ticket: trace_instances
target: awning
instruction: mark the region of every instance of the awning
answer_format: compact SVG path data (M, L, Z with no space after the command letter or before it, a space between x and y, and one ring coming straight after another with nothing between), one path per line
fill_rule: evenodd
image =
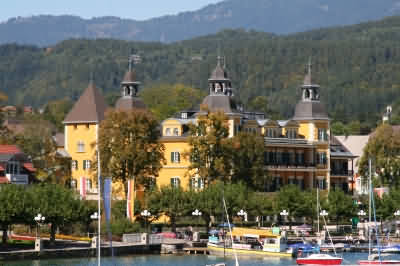
M266 237L275 237L273 238L279 237L279 235L273 234L271 230L252 229L250 228L240 228L236 227L232 229L232 235L234 236L255 237L259 238Z
M36 171L36 167L35 169L32 163L24 163L23 166L24 168L31 172L35 172Z

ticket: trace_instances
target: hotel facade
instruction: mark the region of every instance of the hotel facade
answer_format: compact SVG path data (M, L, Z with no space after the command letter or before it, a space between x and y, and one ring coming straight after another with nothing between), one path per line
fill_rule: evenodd
M297 185L304 190L318 187L325 190L341 189L349 193L352 189L352 173L351 168L354 157L330 132L330 121L324 105L320 100L320 86L312 82L311 67L308 71L300 88L301 98L295 107L294 116L287 120L276 120L268 119L267 114L256 112L247 112L235 103L233 96L234 90L226 69L218 57L218 62L208 81L208 94L200 104L207 107L211 112L220 111L224 112L228 120L230 138L243 131L264 136L266 152L264 157L265 169L272 180L262 189L267 192L277 191L282 186L289 184ZM109 108L101 95L92 81L64 120L65 151L72 158L72 184L80 193L82 197L97 196L97 178L91 168L96 156L96 145L100 123L104 118L105 111ZM161 137L160 141L164 144L166 162L155 181L159 187L168 185L179 186L185 189L195 188L200 190L204 185L204 178L188 174L189 161L182 155L190 150L189 140L189 124L195 123L202 112L200 108L192 110L183 110L173 116L162 121L160 125ZM138 95L139 84L133 69L128 70L121 84L121 97L117 102L114 108L118 110L147 110L145 105ZM115 184L113 189L120 192L121 184Z

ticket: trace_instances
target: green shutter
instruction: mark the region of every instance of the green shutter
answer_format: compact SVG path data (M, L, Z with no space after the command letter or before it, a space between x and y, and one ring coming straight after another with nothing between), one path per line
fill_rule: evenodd
M178 159L178 163L180 163L180 153L178 151L177 153L178 157L177 155Z
M174 162L174 152L171 152L171 162Z

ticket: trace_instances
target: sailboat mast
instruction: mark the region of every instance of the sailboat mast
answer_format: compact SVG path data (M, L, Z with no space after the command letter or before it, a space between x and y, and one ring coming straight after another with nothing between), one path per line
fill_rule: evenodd
M98 266L102 265L101 264L101 245L100 241L101 241L100 235L101 231L101 190L101 179L100 158L100 154L98 150L97 154L98 164L98 234L97 245L98 251Z
M319 213L319 186L317 186L317 231L319 235L320 230L320 226Z
M369 191L369 220L368 227L369 245L369 255L371 255L371 237L370 226L371 222L372 208L372 204L371 206L372 200L372 184L371 177L372 173L371 166L371 159L370 157L368 161L369 165L369 177L368 181Z

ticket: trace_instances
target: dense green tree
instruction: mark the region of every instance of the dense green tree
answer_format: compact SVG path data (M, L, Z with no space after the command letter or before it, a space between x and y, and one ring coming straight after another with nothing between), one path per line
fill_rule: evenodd
M210 112L204 109L204 113L199 115L198 118L197 123L189 125L190 135L189 139L190 151L184 154L190 159L190 164L188 169L188 173L191 174L195 173L206 180L206 185L216 180L228 181L231 175L232 164L231 155L231 141L229 138L229 130L226 115L222 112Z
M56 127L57 131L62 132L64 127L62 123L65 117L72 107L72 101L68 99L63 99L61 100L57 100L48 102L44 110L43 115L44 119L48 120L49 121Z
M85 218L87 219L88 212L83 211L81 205L82 204L78 196L74 191L59 185L48 184L44 184L33 187L30 191L32 194L32 200L34 203L36 213L35 215L39 213L45 216L45 223L50 224L50 241L54 244L56 231L58 227L68 224L72 224L74 222ZM85 217L80 217L83 212Z
M265 169L264 160L264 155L265 149L264 138L260 135L258 135L251 133L242 132L232 138L232 163L233 167L232 182L243 182L254 189L262 189L268 177L268 173Z
M400 157L399 159L400 151L400 131L394 130L392 126L388 124L381 124L376 130L370 138L364 149L363 154L359 162L359 167L360 171L363 176L368 176L368 161L371 157L373 169L379 176L380 185L390 185L397 188L400 184Z
M170 117L179 111L184 110L189 110L194 108L201 100L204 96L204 92L200 90L189 87L182 84L168 85L170 84L160 84L145 89L140 93L144 101L147 105L150 110L154 113L158 120L162 120L166 118Z
M327 210L329 214L329 217L333 217L336 222L336 225L338 225L341 219L346 221L355 215L356 212L352 197L346 194L340 190L335 190L329 192L328 196L325 201L321 202L321 207Z
M301 191L299 187L295 185L288 185L282 187L276 196L275 209L275 211L278 215L281 211L286 210L289 214L287 218L291 222L292 218L299 218L305 216L305 210L304 206L305 200L305 193ZM311 211L312 206L308 206Z
M158 176L158 172L164 162L164 145L159 142L160 133L157 120L151 114L137 110L132 112L116 111L111 111L106 114L106 118L101 122L99 133L99 147L101 158L101 168L103 173L112 177L114 181L121 181L125 186L125 193L127 196L127 180L134 179L136 184L141 184L145 185L151 181L151 178Z
M32 116L32 117L24 121L24 129L22 133L15 135L16 143L26 154L30 156L37 171L36 176L39 180L66 185L69 184L71 174L70 171L70 159L61 157L57 153L57 146L53 137L54 129L53 125L48 121L36 116Z
M165 186L161 187L159 191L156 191L151 194L149 199L148 208L152 214L157 216L164 215L169 217L173 233L176 232L176 228L177 218L187 215L191 212L191 206L189 202L188 193L183 191L181 187Z
M2 243L5 244L7 240L7 232L11 224L19 222L24 222L30 219L33 221L33 217L29 211L29 201L26 195L26 188L22 186L16 185L9 184L5 185L2 185L1 189L0 198L0 222L1 230L3 231L2 236Z

